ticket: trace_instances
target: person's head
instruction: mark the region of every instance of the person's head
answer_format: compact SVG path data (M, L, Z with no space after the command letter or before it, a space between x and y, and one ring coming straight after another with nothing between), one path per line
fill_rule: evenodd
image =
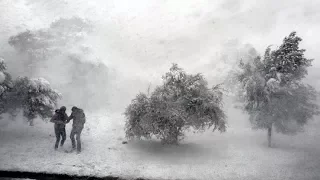
M75 107L77 106L73 106L71 110L74 112L75 111L79 108Z
M60 112L64 113L66 111L66 107L65 106L61 106L59 110Z

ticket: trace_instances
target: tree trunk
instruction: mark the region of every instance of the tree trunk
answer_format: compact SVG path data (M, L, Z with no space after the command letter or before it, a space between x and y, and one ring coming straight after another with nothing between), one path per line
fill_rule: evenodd
M271 147L271 142L272 128L272 124L269 128L268 126L268 147Z
M29 126L34 126L34 124L33 119L29 119Z

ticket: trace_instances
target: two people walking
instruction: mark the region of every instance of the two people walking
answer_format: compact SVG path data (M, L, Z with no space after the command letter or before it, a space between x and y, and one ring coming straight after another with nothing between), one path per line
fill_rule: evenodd
M53 147L57 150L60 142L60 147L62 147L63 146L66 139L66 134L65 125L71 121L69 120L73 120L72 129L70 134L70 138L72 143L72 150L78 149L77 150L78 153L82 152L81 151L81 140L80 136L85 124L86 120L85 114L83 110L75 106L72 107L72 112L70 116L69 117L66 113L66 108L67 107L63 106L59 109L55 110L55 113L51 119L50 122L54 123L54 129L56 138L55 147ZM75 141L75 137L76 135L76 139Z

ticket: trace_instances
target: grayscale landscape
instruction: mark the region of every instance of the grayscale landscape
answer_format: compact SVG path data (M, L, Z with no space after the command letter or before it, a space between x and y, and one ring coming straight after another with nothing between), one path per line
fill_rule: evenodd
M320 1L314 0L260 0L218 0L214 1L202 0L166 0L150 1L108 0L76 1L58 0L0 0L0 171L15 171L54 174L62 174L93 177L118 177L126 179L174 179L273 180L320 180L320 99L320 55L319 51L320 39L316 34L320 31ZM63 110L62 106L66 107L67 118L61 121L65 126L65 141L63 147L57 140L59 115ZM84 114L78 119L77 112ZM78 147L81 133L81 148ZM71 143L74 135L76 144Z

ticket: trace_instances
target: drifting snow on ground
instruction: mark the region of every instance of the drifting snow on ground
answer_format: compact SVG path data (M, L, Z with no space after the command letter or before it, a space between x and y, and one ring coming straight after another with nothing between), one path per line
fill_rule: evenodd
M38 120L33 127L19 121L9 122L5 120L0 120L0 170L25 170L39 172L65 173L70 174L103 176L110 175L128 177L141 177L159 179L257 179L284 180L320 179L320 134L315 130L319 129L319 125L310 125L307 132L292 137L273 134L274 148L267 148L266 137L266 132L254 131L245 127L231 128L224 134L208 132L201 134L189 133L180 146L163 146L159 141L132 141L127 144L122 144L124 137L124 118L117 114L101 114L89 115L82 134L83 150L81 154L67 153L63 151L71 149L71 143L68 136L64 148L54 152L54 144L55 140L52 123L48 123ZM67 124L67 135L70 134L71 124Z

